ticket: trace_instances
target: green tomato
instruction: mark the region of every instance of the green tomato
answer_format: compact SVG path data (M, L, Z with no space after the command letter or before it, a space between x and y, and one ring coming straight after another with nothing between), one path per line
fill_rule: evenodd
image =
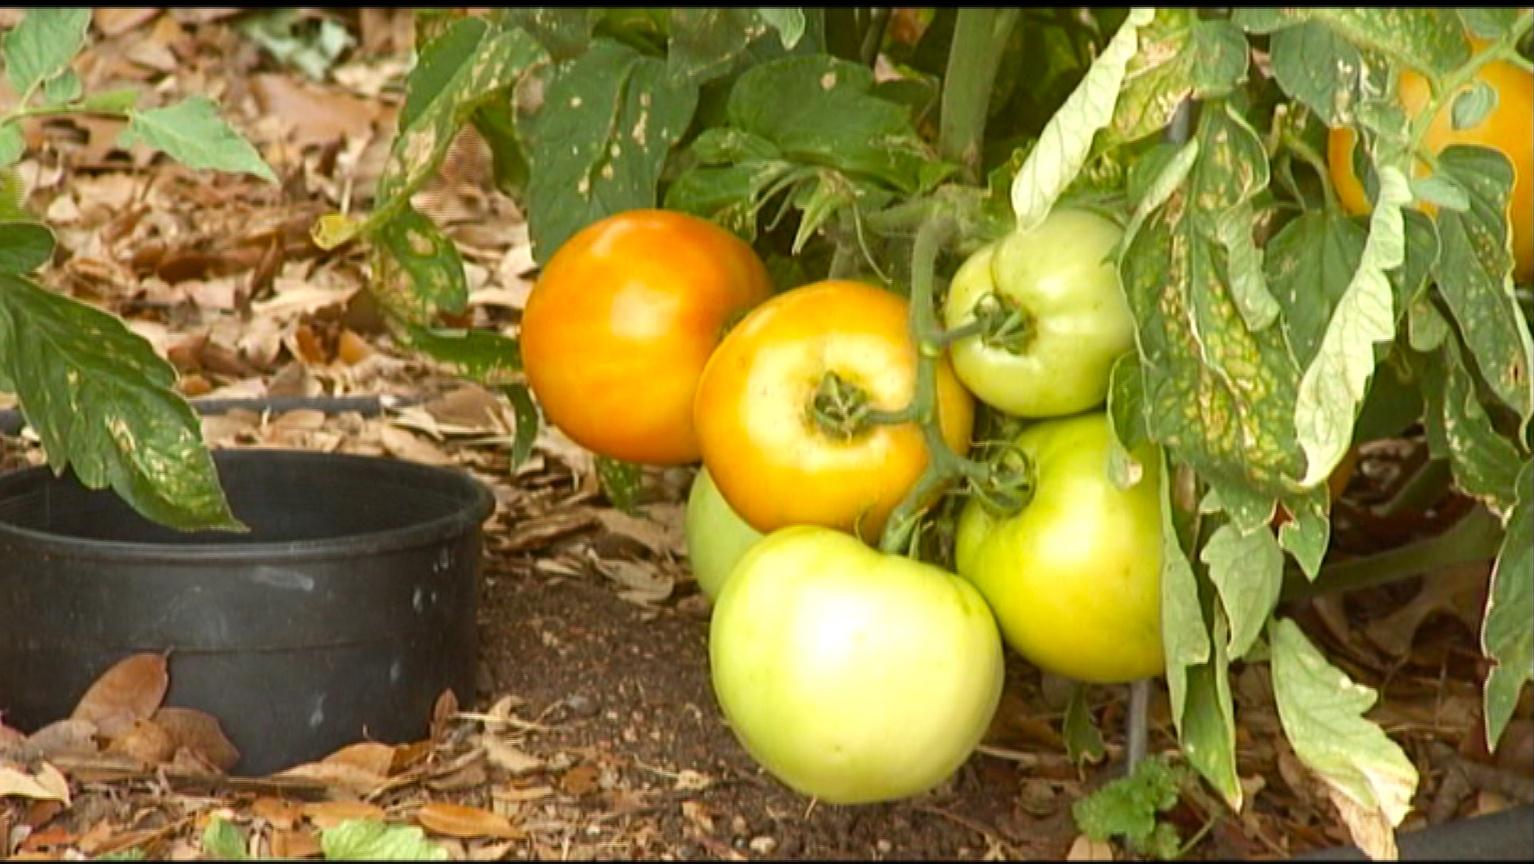
M688 498L685 525L685 538L690 563L700 587L710 599L716 599L735 565L751 546L764 536L737 515L725 500L705 468L699 468Z
M1013 345L987 345L979 335L960 340L951 347L952 364L959 378L979 399L996 408L1019 417L1049 417L1076 413L1097 406L1105 400L1112 361L1133 346L1134 324L1111 256L1123 233L1118 224L1087 210L1063 209L1054 211L1032 230L1014 233L975 252L955 274L944 305L945 326L954 329L975 319L975 305L988 295L1001 302L1000 308L1017 312L1020 326Z
M846 533L817 526L791 526L769 534L743 557L726 584L713 613L710 634L711 673L716 697L737 738L757 761L794 790L837 804L883 802L926 792L951 775L979 744L998 705L1003 681L1003 648L992 614L974 587L944 569L909 558L882 554Z
M1151 443L1132 453L1144 470L1138 483L1121 490L1108 477L1111 434L1105 413L1093 413L1032 424L1015 441L1035 467L1035 488L1030 502L1017 514L999 520L977 500L971 500L962 511L956 537L956 570L976 585L995 613L1007 644L1036 666L1059 675L1093 683L1119 683L1160 674L1164 667L1160 614L1161 520L1159 483L1160 455Z

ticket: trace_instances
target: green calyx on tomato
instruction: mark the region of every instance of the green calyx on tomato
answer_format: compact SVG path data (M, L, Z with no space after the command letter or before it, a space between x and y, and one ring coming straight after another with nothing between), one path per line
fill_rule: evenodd
M873 285L843 280L826 280L780 293L753 309L723 339L702 372L694 403L694 421L704 463L729 506L756 529L765 532L792 525L822 525L876 539L890 514L926 469L929 455L920 425L903 416L915 398L918 350L909 333L909 305L903 297ZM973 401L944 357L937 362L935 409L945 443L958 453L967 449L973 422Z
M763 536L732 510L720 494L706 468L702 468L697 473L688 498L685 523L685 539L690 564L701 589L710 599L716 599L737 562Z
M747 551L727 581L715 607L710 630L711 675L717 699L737 738L756 760L794 790L837 804L871 803L913 796L932 788L952 774L979 744L998 706L1003 680L1003 651L995 622L983 598L969 583L936 566L905 557L879 553L846 533L814 526L794 526L770 534Z
M1110 368L1116 357L1133 347L1134 325L1112 258L1123 232L1111 219L1086 210L1065 208L1054 211L1034 229L1014 233L975 252L953 277L944 305L945 327L976 331L952 343L951 354L955 371L968 390L993 407L1020 417L1050 417L1076 413L1100 405L1106 397Z
M1033 496L1019 512L1001 519L991 514L980 500L970 500L961 515L956 538L956 570L980 589L998 620L1006 643L1036 666L1059 675L1093 683L1121 683L1158 674L1164 669L1160 614L1161 523L1159 484L1160 458L1153 445L1145 444L1133 454L1145 470L1137 484L1120 490L1108 475L1112 431L1103 412L1033 423L1015 441L1034 466Z

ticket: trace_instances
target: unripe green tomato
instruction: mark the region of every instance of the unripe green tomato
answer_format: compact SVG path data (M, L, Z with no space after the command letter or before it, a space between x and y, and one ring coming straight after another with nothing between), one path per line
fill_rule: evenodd
M1106 217L1083 209L1058 209L1030 231L1016 232L975 252L955 274L944 304L945 325L952 329L973 321L975 305L992 292L1022 314L1023 328L1019 354L1002 346L987 346L978 335L956 341L950 351L954 368L962 383L981 400L998 409L1020 417L1046 417L1072 414L1101 405L1106 396L1112 362L1134 345L1134 324L1111 256L1123 233L1119 226Z
M705 468L700 467L689 494L685 524L685 537L690 564L700 587L709 598L716 599L735 565L750 547L763 536L730 508Z
M998 705L1003 681L1003 649L992 614L973 586L941 568L906 557L882 554L843 532L816 526L793 526L775 531L747 551L726 583L713 612L710 634L711 672L716 698L740 742L759 763L794 790L838 805L902 799L929 790L951 775L979 744Z
M1036 423L1021 433L1015 442L1035 466L1035 488L1030 502L1017 514L998 520L977 500L971 500L961 513L955 547L957 572L977 585L997 617L1006 643L1034 665L1058 675L1092 683L1122 683L1162 673L1164 666L1160 610L1161 529L1160 454L1148 443L1132 454L1144 469L1140 480L1128 489L1118 489L1108 476L1111 433L1105 413L1093 413Z

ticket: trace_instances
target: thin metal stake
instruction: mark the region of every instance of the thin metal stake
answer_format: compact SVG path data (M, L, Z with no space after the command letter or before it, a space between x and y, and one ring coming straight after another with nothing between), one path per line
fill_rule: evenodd
M1133 773L1136 767L1146 756L1148 732L1148 708L1151 678L1143 678L1134 681L1129 685L1130 691L1129 711L1126 719L1127 755L1126 775Z

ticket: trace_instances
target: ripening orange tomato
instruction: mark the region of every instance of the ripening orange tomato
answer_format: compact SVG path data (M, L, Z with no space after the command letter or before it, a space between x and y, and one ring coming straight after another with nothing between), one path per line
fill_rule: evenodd
M1505 61L1495 61L1480 67L1476 77L1497 92L1496 106L1474 127L1456 131L1452 124L1453 97L1445 100L1425 135L1424 147L1435 154L1455 144L1487 147L1501 152L1513 163L1514 179L1509 211L1512 226L1515 280L1523 284L1534 280L1534 75ZM1364 187L1354 172L1352 162L1356 136L1352 128L1331 128L1328 138L1329 173L1344 208L1352 214L1368 213L1372 208ZM1415 117L1424 110L1432 94L1425 78L1410 70L1401 71L1397 98L1409 116Z
M579 444L600 455L637 463L678 464L696 461L701 456L692 420L693 398L702 370L730 322L769 296L772 288L764 265L748 244L711 222L685 214L661 210L631 210L594 222L567 240L549 260L528 298L521 322L521 348L528 381L548 420Z
M693 413L705 465L726 501L744 519L762 533L797 524L818 525L856 533L865 540L876 541L887 517L923 472L929 456L919 428L915 423L870 423L846 437L817 421L811 409L824 379L832 373L861 393L872 410L899 411L913 401L918 354L908 332L906 299L872 285L831 279L784 292L754 309L722 340L699 382ZM957 379L945 354L939 364L937 386L939 422L947 444L957 452L966 452L973 423L974 400Z

